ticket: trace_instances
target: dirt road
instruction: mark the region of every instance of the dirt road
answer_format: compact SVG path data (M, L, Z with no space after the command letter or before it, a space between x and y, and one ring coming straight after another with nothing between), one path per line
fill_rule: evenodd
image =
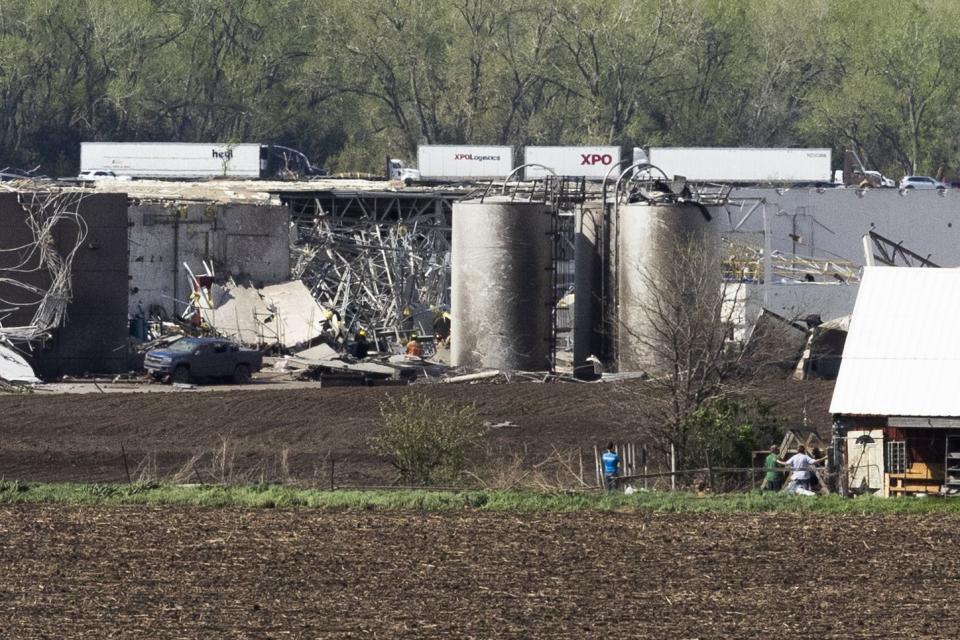
M857 638L949 637L956 634L960 611L953 605L960 565L954 550L960 541L953 519L901 516L700 515L593 514L589 513L518 515L471 512L451 514L255 511L167 508L67 508L56 506L0 506L0 612L4 637L297 638L580 638L589 637L676 638L784 637Z

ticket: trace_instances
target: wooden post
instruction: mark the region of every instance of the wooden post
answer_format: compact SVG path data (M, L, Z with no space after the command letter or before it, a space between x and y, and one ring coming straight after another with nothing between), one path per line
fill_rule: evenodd
M708 487L712 491L714 491L713 472L710 457L708 449L706 452L707 476Z
M644 478L643 483L644 489L648 489L648 480L646 476L648 473L648 455L646 443L642 445L641 454L642 458L641 462L643 471Z
M756 486L755 474L756 454L752 452L751 456L750 473L751 479L750 488L751 492Z
M600 464L600 457L598 448L595 444L593 448L594 450L595 474L595 479L599 488L602 488L602 478Z
M331 452L330 461L329 486L330 491L333 491L335 487L334 482L334 474L335 470L334 465L335 464L333 456Z
M675 447L673 443L671 443L670 450L671 479L671 491L676 491L676 458Z
M578 448L579 458L579 477L578 479L581 485L585 485L584 474L584 470L583 453L582 446Z
M129 469L128 461L123 442L120 443L122 453L124 466L126 475L127 483L130 484L132 483L131 477Z

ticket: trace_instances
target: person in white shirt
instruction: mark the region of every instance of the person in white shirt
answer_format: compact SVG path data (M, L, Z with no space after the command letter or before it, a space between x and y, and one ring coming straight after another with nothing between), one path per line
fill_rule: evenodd
M799 445L795 454L785 461L778 461L783 465L788 467L792 470L791 480L796 483L796 487L808 491L810 490L810 479L813 472L811 467L825 460L826 456L819 459L815 459L807 455L805 445Z

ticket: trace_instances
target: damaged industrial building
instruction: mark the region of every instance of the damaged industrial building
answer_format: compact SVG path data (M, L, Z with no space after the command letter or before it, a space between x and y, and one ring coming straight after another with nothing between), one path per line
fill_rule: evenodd
M683 168L664 170L644 160L619 162L619 154L599 149L612 160L589 173L569 167L556 172L543 164L479 170L415 182L318 178L300 181L216 180L120 180L78 185L28 180L5 184L0 196L0 376L8 385L97 375L142 380L145 353L187 335L219 336L264 353L270 376L359 384L476 380L495 376L592 381L658 376L670 367L657 346L667 325L703 321L698 349L736 353L741 369L767 368L799 378L836 378L845 343L864 265L960 264L953 224L955 194L851 186L846 188L795 185L791 179L719 182ZM897 492L899 482L860 473L848 485ZM564 150L526 156L545 162ZM910 217L917 209L924 210L924 226Z

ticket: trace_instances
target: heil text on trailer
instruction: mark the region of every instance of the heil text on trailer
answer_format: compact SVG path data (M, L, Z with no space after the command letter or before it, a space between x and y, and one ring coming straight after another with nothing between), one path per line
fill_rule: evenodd
M300 176L325 175L324 171L314 166L302 152L278 145L251 143L228 144L224 143L179 143L157 142L144 143L130 142L81 142L81 172L112 171L115 175L136 178L175 179L195 179L228 178L249 179Z

